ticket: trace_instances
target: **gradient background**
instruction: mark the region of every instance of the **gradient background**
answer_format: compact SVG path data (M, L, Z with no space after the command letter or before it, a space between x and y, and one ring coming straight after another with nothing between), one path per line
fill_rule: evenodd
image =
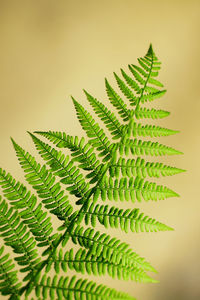
M76 118L74 109L70 98L71 94L89 109L88 105L82 92L83 87L100 100L107 102L104 85L104 77L109 78L110 82L114 83L112 72L119 72L120 67L126 68L127 64L136 62L136 58L145 55L151 41L157 55L163 63L159 78L165 85L168 91L162 100L155 101L152 106L161 108L171 111L171 115L166 119L160 121L156 124L181 131L178 135L158 140L184 152L184 156L165 157L157 160L188 170L187 172L159 181L181 194L181 198L173 198L157 203L142 203L141 207L144 212L176 228L174 232L143 234L130 234L126 235L116 231L115 235L130 243L137 253L147 258L160 272L154 277L160 280L160 284L139 284L103 278L94 279L127 292L141 300L189 300L200 299L200 284L199 237L200 227L199 208L199 144L199 111L200 107L199 96L199 59L200 41L199 37L200 21L200 1L137 1L131 0L67 1L18 1L0 0L0 99L1 103L0 114L1 119L0 126L1 141L0 154L0 165L23 182L23 173L18 165L9 137L11 136L23 147L36 155L34 148L26 131L43 130L56 130L65 131L69 134L84 135Z

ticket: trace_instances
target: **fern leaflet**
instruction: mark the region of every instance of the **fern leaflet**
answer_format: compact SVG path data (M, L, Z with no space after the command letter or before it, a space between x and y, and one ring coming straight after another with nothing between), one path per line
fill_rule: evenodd
M35 282L35 286L36 296L39 297L42 295L43 299L55 299L55 297L60 300L64 298L67 299L71 299L80 300L78 299L88 300L92 299L96 300L100 299L111 300L135 300L135 298L131 297L125 293L116 291L116 290L107 287L103 285L98 285L94 282L86 280L80 279L76 280L76 276L74 276L70 279L67 277L60 276L62 277L54 276L53 278L43 275L41 279L36 278Z
M54 183L56 179L52 174L52 173L46 170L46 166L44 165L41 167L36 161L33 156L26 152L18 145L13 140L13 144L17 154L18 158L23 169L26 174L26 179L33 187L37 192L40 198L42 198L42 202L44 203L46 208L50 210L50 212L56 215L60 220L65 220L66 222L68 216L72 213L73 209L68 200L68 196L64 195L64 191L62 191L59 183Z
M149 217L144 215L144 213L140 213L138 209L128 209L124 210L113 206L111 208L107 205L101 205L92 203L86 213L82 214L82 219L83 217L87 226L90 222L93 227L96 227L96 222L97 220L108 229L109 225L112 228L118 228L120 227L122 231L128 232L130 230L133 232L155 232L160 231L173 230L172 228Z
M45 246L49 245L49 246L53 247L52 242L57 235L57 234L51 236L53 229L50 221L50 217L46 218L47 214L46 212L43 212L41 204L37 205L37 201L36 197L29 192L24 185L19 182L15 181L10 174L6 174L4 170L0 169L0 184L2 187L5 196L15 208L20 210L23 209L20 213L21 217L23 218L23 222L30 228L30 230L35 237L38 242L38 246Z
M37 249L34 249L36 245L36 242L34 238L30 236L30 232L27 231L27 226L23 224L17 211L14 211L13 208L8 209L8 204L4 201L0 201L0 236L3 237L5 244L12 247L15 253L22 255L15 258L15 259L20 266L25 266L20 269L21 272L26 272L34 269L34 267L40 260L38 256Z
M0 290L2 295L10 295L10 300L19 300L20 298L19 293L19 289L21 285L19 282L17 275L17 271L13 270L15 266L12 260L13 259L9 259L9 254L7 254L3 255L4 249L3 245L0 249Z

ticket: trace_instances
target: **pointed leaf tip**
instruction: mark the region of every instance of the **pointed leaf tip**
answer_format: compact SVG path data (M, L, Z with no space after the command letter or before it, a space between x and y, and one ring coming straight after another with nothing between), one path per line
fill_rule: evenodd
M147 55L153 55L154 53L152 45L152 43L150 43L147 53Z
M26 132L30 135L34 135L29 131Z
M34 134L28 131L26 132L32 137L30 138L34 138L36 136Z
M83 91L86 95L89 94L84 88Z
M78 104L78 103L72 95L71 98L74 104Z
M11 137L10 138L13 144L14 143L15 143L14 139Z
M11 136L10 138L12 143L14 147L15 149L17 145L17 144L13 138Z

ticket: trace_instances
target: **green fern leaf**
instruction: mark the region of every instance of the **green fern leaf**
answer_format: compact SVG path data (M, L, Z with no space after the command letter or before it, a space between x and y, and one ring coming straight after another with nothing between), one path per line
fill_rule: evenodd
M135 112L135 117L138 119L146 118L150 118L155 119L167 117L170 113L170 112L162 110L150 109L148 109L144 107L145 108L140 108L135 111L134 114Z
M5 244L13 248L14 253L21 254L21 256L18 256L14 259L17 261L18 265L23 266L20 270L21 272L25 272L29 271L34 270L35 265L40 261L38 254L37 249L34 249L36 245L36 242L34 238L30 236L30 232L28 232L26 224L24 225L17 211L12 208L9 209L7 204L4 199L4 201L0 201L0 236L3 237Z
M113 206L111 208L107 205L101 205L92 203L86 213L84 213L82 217L83 217L87 226L90 222L93 227L97 226L96 225L96 219L103 225L107 228L109 227L118 229L119 228L127 233L131 230L133 232L147 232L168 231L173 230L172 228L147 216L144 216L144 213L140 213L138 208L133 210L129 209L124 210Z
M152 155L150 156L156 155L154 156L163 155L172 155L183 154L183 153L171 147L166 146L157 142L145 141L135 139L133 140L129 139L124 139L120 144L119 142L118 147L120 155L124 155L122 154L128 155L130 152L134 155Z
M135 91L136 91L137 95L139 93L141 93L141 89L140 87L135 80L134 80L129 76L125 72L122 68L121 71L121 72L128 85Z
M160 64L160 63L155 55L155 54L152 49L147 51L147 53L144 58L139 58L138 61L140 65L141 66L137 66L133 64L129 65L129 69L134 77L135 79L136 80L131 80L136 83L134 85L132 82L132 88L136 87L136 85L140 86L140 90L138 87L137 92L140 96L133 98L129 97L130 102L132 106L136 106L136 112L139 108L140 101L142 103L149 101L152 101L162 96L166 91L167 90L161 90L161 91L154 87L147 85L149 84L154 85L157 87L163 87L163 84L157 80L153 79L158 75L158 70L161 68L157 66ZM126 78L128 79L127 83L130 85L131 82L130 79ZM149 50L151 47L150 45Z
M129 100L133 103L136 103L136 98L132 91L130 90L124 82L124 81L120 79L116 73L114 73L115 78L119 87L122 92L127 98Z
M153 78L149 78L148 82L153 85L155 85L159 87L163 87L163 84L157 80L156 80Z
M143 75L145 77L149 76L139 67L135 65L129 65L129 67L128 65L129 69L135 78L136 82L137 80L140 85L144 85L145 84L145 80L140 76ZM142 90L141 91L142 93Z
M9 259L9 256L11 255L7 254L3 255L4 249L3 245L0 249L0 291L2 295L10 295L10 297L9 299L15 300L19 300L20 298L19 293L19 289L21 285L19 282L17 275L17 271L14 270L15 266L12 259Z
M85 170L92 170L96 168L99 164L99 159L98 161L94 152L94 148L88 143L86 143L84 138L82 137L79 142L79 140L77 136L74 137L66 134L65 132L56 132L52 131L44 132L36 131L35 133L39 134L55 144L57 147L62 148L67 148L71 150L72 152L71 156L72 156L74 161L76 161L80 163L79 167Z
M26 187L22 184L20 182L16 182L8 172L8 174L0 168L0 184L2 187L5 196L10 202L10 204L14 206L14 208L19 210L24 209L20 213L20 215L23 219L23 221L29 228L31 232L35 237L35 239L40 243L36 244L40 247L49 245L49 246L53 247L52 241L57 237L57 234L51 235L53 231L52 224L51 226L50 217L46 218L48 212L43 212L41 204L37 205L37 200L35 196L31 195L30 191L27 191Z
M122 201L126 200L127 201L131 200L133 202L137 200L141 203L142 198L146 201L152 200L156 201L159 200L163 200L170 197L179 197L179 195L170 189L161 185L156 185L156 183L146 181L139 177L133 178L132 176L128 181L126 177L121 178L120 180L116 179L114 181L112 177L104 177L104 179L99 185L96 189L95 193L100 194L103 201L104 201L108 198L110 200L118 201L118 200ZM94 197L96 200L96 196L94 193Z
M52 265L53 265L56 273L59 274L62 269L65 272L67 272L69 267L70 270L74 270L79 273L85 274L86 272L90 275L92 274L98 276L106 275L106 273L113 278L128 280L132 280L138 282L152 282L152 279L144 271L140 269L135 267L131 267L123 266L119 264L115 264L106 260L104 260L102 256L97 257L88 252L84 249L80 248L75 254L73 248L72 248L64 254L62 248L55 255L52 259L48 264L46 268L46 272L50 271Z
M108 98L118 115L84 90L89 104L108 130L113 140L119 141L111 141L98 123L84 107L72 98L78 118L88 137L88 142L83 138L74 137L62 132L49 131L45 132L39 131L35 132L59 148L67 148L70 152L70 156L56 149L45 143L33 134L29 133L40 155L45 161L44 165L37 162L35 158L23 149L12 140L20 164L25 173L26 180L36 191L41 201L37 204L37 198L24 185L12 178L10 174L0 168L0 185L6 198L9 202L0 199L0 236L4 241L5 245L10 246L14 254L14 258L24 275L22 287L18 282L17 272L13 270L14 266L8 255L2 256L4 248L0 248L0 292L4 295L8 295L10 300L18 300L22 298L52 299L89 300L93 299L122 300L134 300L128 295L87 280L54 275L56 273L72 271L78 273L99 276L107 274L113 278L143 282L158 282L149 276L148 272L156 272L149 262L134 252L129 245L122 241L105 233L93 229L99 225L104 226L104 230L108 228L120 229L126 233L152 232L173 230L172 228L148 216L137 208L128 209L108 205L96 204L97 200L132 201L152 200L156 201L179 195L167 187L153 182L146 181L146 177L170 176L186 171L162 163L145 161L141 155L174 155L183 153L173 148L150 140L139 140L130 136L155 137L166 136L177 133L177 131L150 124L145 125L135 122L139 119L147 118L158 119L168 116L169 112L156 108L147 109L140 106L164 95L166 91L161 83L157 78L161 65L151 45L144 57L138 58L138 65L133 64L128 66L128 71L121 70L121 75L114 74L119 93L105 80L106 90ZM75 204L80 206L73 211L66 194L66 190L77 198ZM61 223L54 235L50 215L55 214ZM76 250L64 248L69 241L75 244ZM45 247L39 257L37 247ZM52 278L43 273L53 271ZM35 289L36 297L29 296ZM130 154L135 156L126 158ZM85 223L83 227L81 222Z
M106 78L105 81L105 82L107 94L110 101L113 106L117 109L119 114L124 121L128 121L130 116L130 113L128 109L127 110L127 105L125 103L121 98L110 85L107 80Z
M69 277L62 277L58 278L57 275L52 278L43 275L41 279L37 277L37 282L35 279L35 292L37 297L42 296L42 299L55 299L55 297L60 300L64 298L64 299L87 300L92 300L90 299L97 300L101 299L110 300L135 300L135 298L131 297L127 294L123 292L119 292L114 289L109 288L103 285L97 285L95 282L81 279L76 280L76 276L74 276L70 279Z
M158 91L151 93L152 92L143 95L140 97L140 101L143 103L144 103L148 101L150 102L163 96L166 92L166 90L161 90L163 91ZM134 103L131 103L131 105L134 105Z
M109 170L110 176L114 177L119 177L120 174L125 177L137 176L141 177L146 178L147 174L150 177L155 177L159 178L161 176L170 176L183 172L185 172L185 170L174 167L169 166L162 163L156 162L147 162L143 159L139 157L138 156L136 160L134 159L130 159L126 160L125 158L120 157L117 162L116 157L113 157L112 161L112 165L109 168Z
M70 185L67 189L70 193L75 195L76 197L80 197L84 198L86 193L87 192L89 188L89 184L87 184L83 178L83 175L82 175L77 167L73 166L73 162L69 160L69 156L65 156L60 150L59 152L47 144L46 144L40 140L35 136L32 134L30 134L39 153L42 157L47 163L50 167L52 171L57 176L62 177L61 182L65 184Z
M81 124L81 125L86 132L88 137L90 138L89 142L100 152L99 156L105 156L103 160L109 160L110 158L110 142L106 136L104 132L94 120L90 114L84 109L82 105L81 105L73 98L72 97L77 114L77 116Z
M133 122L132 127L131 125L132 134L134 137L139 136L147 136L154 137L167 136L175 134L179 132L180 131L174 130L173 130L165 128L159 126L151 125L142 125L141 123L137 123Z
M95 112L101 119L105 124L106 126L113 136L113 139L117 139L122 136L123 132L122 130L122 126L119 122L114 114L115 113L111 113L106 106L93 97L88 93L84 90L85 93L89 102L93 108Z
M130 249L129 245L115 238L112 238L108 235L104 233L102 234L98 231L95 232L95 230L91 228L87 228L85 232L83 227L79 225L75 225L70 233L73 243L78 244L82 247L89 249L89 253L97 257L102 257L111 263L117 264L121 264L123 266L131 267L141 269L147 271L156 272L156 270L152 267L150 263L145 261L145 259L141 257ZM151 280L154 282L154 279Z
M50 212L54 214L61 220L67 221L68 216L72 213L73 209L68 200L68 196L64 194L64 192L61 188L60 184L55 182L56 179L49 170L48 172L45 165L41 166L41 165L37 163L34 157L24 150L12 140L18 158L21 166L26 174L25 177L28 183L32 185L35 190L37 191L38 195L42 200L46 208L50 210Z

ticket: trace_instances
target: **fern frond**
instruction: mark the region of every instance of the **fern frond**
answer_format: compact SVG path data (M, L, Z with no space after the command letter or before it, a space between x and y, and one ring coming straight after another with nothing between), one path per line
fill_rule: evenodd
M133 93L124 82L124 81L120 79L118 75L115 72L114 74L115 78L119 87L122 92L126 97L127 99L131 101L132 105L134 102L136 105L136 97Z
M174 229L141 212L138 208L129 208L95 203L100 199L114 201L156 201L179 196L176 192L165 186L154 182L146 181L146 177L170 176L186 171L158 162L145 161L141 155L174 155L183 153L175 149L147 139L143 141L139 137L156 137L172 135L179 131L169 129L156 125L136 123L137 119L149 118L154 119L160 119L170 115L167 111L153 108L149 109L140 107L145 103L159 98L166 93L162 83L157 79L161 65L151 45L144 57L138 58L138 65L133 64L128 66L127 70L121 68L121 75L114 74L119 93L105 80L106 90L108 98L118 115L84 90L87 99L94 112L101 120L110 133L110 139L92 115L78 102L72 97L73 102L79 122L86 133L88 140L56 131L37 131L35 132L61 149L55 149L33 134L29 133L38 152L44 160L45 164L38 163L36 159L12 140L19 162L25 173L26 181L35 189L40 199L39 205L37 198L26 187L0 168L0 185L6 198L9 202L0 199L0 236L4 241L5 245L11 247L14 254L14 260L18 263L20 271L25 274L22 280L24 284L20 286L14 266L8 255L2 255L4 250L0 246L0 293L9 296L9 300L33 299L104 300L136 300L126 294L88 280L54 275L63 272L71 271L84 274L97 276L108 275L113 278L153 283L157 281L150 277L149 272L157 272L151 264L139 255L126 243L106 233L105 230L109 228L119 229L126 233L169 231ZM50 214L52 213L62 221L54 234ZM75 204L79 206L74 211L65 190L77 198ZM63 250L69 241L73 243L74 247ZM59 150L66 147L71 153L67 155ZM98 225L104 227L102 232L94 229ZM48 277L46 273L53 271L52 277ZM38 247L45 247L38 256L39 251ZM35 290L36 297L29 295ZM134 157L126 158L131 153ZM123 122L119 120L120 116Z
M65 277L61 276L59 279L56 274L53 278L43 275L41 279L36 278L35 283L35 292L37 297L42 296L42 299L52 299L50 300L56 299L60 300L64 299L87 300L129 300L136 300L136 299L123 292L119 292L114 289L109 288L103 285L98 285L94 282L86 279L76 279L76 276L74 276L70 279L69 277Z
M19 289L21 285L19 282L17 275L17 270L14 270L15 266L12 259L9 259L10 254L3 254L4 250L4 249L3 245L0 249L0 291L2 295L10 295L10 300L19 300L20 298L19 293Z
M83 227L79 225L75 225L70 233L73 243L78 244L82 247L89 249L89 253L97 257L102 257L106 260L110 262L110 263L119 264L123 266L132 267L144 270L145 271L149 271L156 272L149 262L146 262L144 258L142 258L137 254L130 249L128 244L122 242L114 237L112 238L108 235L104 233L102 234L98 231L96 231L92 228L88 228L84 231Z
M37 249L35 249L36 243L35 239L32 237L30 237L30 232L28 232L26 224L24 225L17 211L12 208L8 208L8 206L4 199L2 202L0 199L0 236L4 239L4 243L9 246L13 248L14 253L21 255L14 258L20 266L24 266L20 270L21 272L25 272L33 270L36 264L39 263L40 259L38 255Z
M111 208L107 205L101 205L92 203L87 211L88 212L83 213L82 218L84 218L86 226L90 224L94 227L96 226L96 222L97 220L103 225L107 228L109 227L118 229L119 228L127 233L130 231L138 233L140 232L147 232L168 231L173 230L172 228L147 216L144 216L144 213L140 213L139 209L128 209L124 210L113 206Z
M137 94L141 92L141 88L140 87L135 80L134 80L129 76L125 72L122 68L121 70L122 76L123 76L127 83Z
M71 150L72 152L71 156L72 156L74 161L76 161L80 163L79 167L85 170L92 170L96 168L99 164L99 159L98 161L94 152L94 148L88 143L87 143L83 137L79 140L77 136L74 137L66 134L65 132L58 132L50 131L46 132L36 131L35 133L39 134L44 137L46 138L60 148L67 148Z
M152 109L142 108L141 107L139 108L135 111L134 110L135 116L137 119L148 118L155 119L167 117L170 113L170 112L162 110L157 110L153 108Z
M160 87L163 87L163 84L159 81L153 78L149 78L148 82L153 85Z
M14 206L14 208L19 210L24 209L20 211L20 215L23 219L23 221L30 229L30 230L35 237L35 239L40 243L36 244L40 247L48 245L52 247L52 242L58 234L51 236L53 229L50 221L50 217L46 218L48 212L43 212L41 203L37 206L37 198L28 191L24 185L14 179L10 174L6 174L6 172L0 168L0 184L2 187L5 196L10 202L10 204Z
M39 139L34 135L30 134L37 149L42 157L47 163L50 167L52 172L57 176L62 177L61 182L65 184L70 185L67 189L70 193L76 195L74 196L84 198L86 193L87 192L89 188L89 184L84 181L83 176L78 168L74 166L72 161L70 161L69 156L65 156L60 150L59 152L50 146L51 145L46 144Z
M90 143L100 152L98 156L104 156L104 161L106 161L110 159L111 155L110 147L110 142L106 136L104 132L94 120L90 114L84 109L82 105L77 102L74 98L72 98L77 114L77 116L82 127L86 132L88 137L90 138L89 143Z
M32 185L37 192L39 197L42 198L42 201L47 209L61 220L67 220L68 216L72 213L73 209L68 200L68 196L64 194L64 192L61 188L60 184L55 182L56 178L52 174L51 172L47 170L45 165L41 166L40 164L36 162L35 158L32 156L18 145L17 145L13 139L12 140L15 150L21 166L26 174L25 177L28 183Z
M132 122L131 125L130 129L132 132L132 134L134 137L139 136L143 136L143 137L147 136L154 137L167 136L175 134L179 132L180 131L174 130L173 130L165 128L159 126L151 125L143 125L140 123Z
M95 113L96 113L105 124L106 126L113 136L113 139L117 139L121 137L123 135L123 131L122 129L123 127L117 119L115 115L102 103L93 97L87 92L84 89L84 91L89 102L93 108Z
M167 90L160 90L156 87L163 87L163 84L154 78L158 75L158 70L161 68L158 66L160 63L155 55L151 46L150 46L148 51L144 58L139 58L138 60L140 67L133 64L129 65L129 69L133 76L134 76L135 80L131 80L131 78L126 74L123 75L126 81L133 89L137 91L138 96L134 98L129 97L130 102L132 106L136 106L136 112L139 108L139 102L144 103L148 101L152 101L164 95ZM122 84L120 88L124 94L126 88L126 84L123 88ZM117 79L119 86L119 80Z
M183 153L171 147L166 146L157 142L145 141L139 140L135 138L134 140L129 139L125 139L121 141L118 145L118 147L120 155L126 154L125 155L127 156L130 152L134 155L152 155L150 156L156 155L154 156L163 155L172 155L183 154Z
M77 137L75 137L69 136L64 133L58 132L53 132L49 131L51 132L35 132L45 137L49 140L53 142L56 146L61 147L59 143L62 143L62 147L66 147L73 151L71 155L74 158L70 161L72 162L77 161L80 163L79 167L91 172L86 175L86 178L91 178L89 183L93 183L96 182L101 174L101 171L104 164L100 164L99 160L96 160L96 156L90 144L88 143L83 144L84 142L84 138L81 138L80 142L79 142ZM62 176L58 174L58 176L62 177ZM63 167L63 172L64 170L64 165Z
M136 82L137 80L140 85L144 85L145 84L145 80L140 76L143 75L141 76L146 77L148 76L146 72L144 71L139 67L135 65L129 65L129 67L128 65L129 69L135 78ZM141 91L142 93L142 90Z
M163 96L166 92L166 90L162 90L162 91L151 92L143 95L141 96L140 100L143 104L148 101L150 102L156 99L158 99ZM131 105L136 105L133 103L131 103Z
M121 98L110 85L107 80L108 79L105 79L106 91L109 99L112 105L117 109L119 114L124 121L128 121L130 117L130 112L128 108L127 110L127 105L125 103Z
M131 200L132 202L136 202L136 198L140 203L142 201L142 197L146 201L152 200L156 201L159 200L163 200L170 197L179 197L179 195L170 189L161 185L156 185L156 183L146 181L139 177L133 178L132 176L128 181L126 177L124 177L119 180L117 179L113 180L113 177L104 177L104 180L101 181L95 191L94 198L97 199L97 195L101 195L101 198L104 202L107 198L110 200L118 201L118 200L122 201L126 200L127 201Z
M67 273L68 268L82 274L88 273L89 275L94 274L92 275L99 276L106 275L106 273L113 278L116 278L126 280L132 280L138 282L152 282L152 279L144 271L140 269L135 267L131 267L123 266L120 264L115 264L108 261L104 259L101 256L97 257L93 255L89 252L84 249L80 248L75 254L73 248L72 248L64 254L62 248L61 248L48 263L46 268L46 272L50 271L52 264L57 274L62 270Z
M119 177L120 174L125 177L137 176L146 178L147 174L150 177L155 177L159 178L161 176L171 176L185 171L186 170L166 165L162 163L156 162L147 162L143 159L139 157L138 156L136 160L134 159L130 159L126 160L125 158L120 157L117 162L116 157L113 157L112 161L112 165L109 168L109 170L110 176L114 177Z

